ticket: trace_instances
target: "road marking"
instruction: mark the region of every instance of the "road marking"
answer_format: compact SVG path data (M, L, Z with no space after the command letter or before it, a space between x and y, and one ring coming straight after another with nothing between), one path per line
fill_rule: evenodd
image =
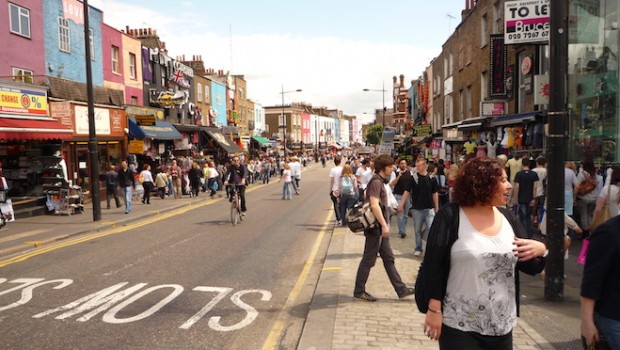
M342 270L342 267L325 267L321 270L325 271L329 271Z
M284 321L289 313L300 293L302 288L304 285L319 248L329 226L332 226L331 220L332 220L333 211L330 210L326 218L309 256L300 274L283 307L280 311L276 320L262 348L264 350L269 350L276 349L284 326Z

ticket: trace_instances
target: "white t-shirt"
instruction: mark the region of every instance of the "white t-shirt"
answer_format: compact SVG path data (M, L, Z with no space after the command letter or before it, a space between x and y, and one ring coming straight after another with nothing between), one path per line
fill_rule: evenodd
M483 335L500 336L508 334L517 323L516 304L515 270L517 259L513 251L515 234L508 220L500 214L502 221L499 232L494 236L486 236L476 230L472 225L462 209L459 210L459 219L458 238L453 244L450 254L450 270L446 292L443 302L443 324L467 332L475 332Z
M599 198L606 198L606 205L609 211L610 217L617 216L620 212L620 208L618 203L619 189L617 185L611 185L611 189L609 186L604 186L600 192ZM609 197L608 195L609 190Z
M297 161L295 162L293 162L289 163L290 168L291 172L291 176L301 178L301 163Z
M217 168L208 168L208 177L209 179L218 177L219 175L219 174L216 169Z
M291 183L292 181L291 174L291 170L289 169L285 169L282 175L284 183Z
M365 170L363 167L359 167L355 175L359 178L360 182L360 188L365 189L373 174L372 170L368 166Z
M341 166L336 166L331 169L330 168L329 177L334 180L333 181L331 189L331 191L336 191L338 190L338 186L340 182L341 175L343 167Z
M537 197L543 196L545 194L544 191L543 181L546 179L547 175L547 169L543 167L537 167L533 169L532 169L538 176L539 180L535 182L536 189L536 193L534 193L534 196Z

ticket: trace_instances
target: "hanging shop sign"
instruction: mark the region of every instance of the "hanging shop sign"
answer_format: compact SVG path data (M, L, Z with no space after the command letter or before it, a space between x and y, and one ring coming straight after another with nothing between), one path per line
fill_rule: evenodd
M508 106L506 101L481 101L480 106L481 116L497 116L506 115L508 110Z
M549 98L550 94L549 87L549 75L535 75L534 78L534 103L538 105L544 105L549 104Z
M490 82L491 86L490 97L506 97L506 80L507 76L506 72L507 62L507 49L504 43L504 38L503 34L490 35Z
M155 115L134 115L137 125L142 126L155 126Z
M522 1L506 1L504 9L505 26L504 31L505 44L526 44L546 42L549 40L550 26L549 16L550 14L550 0L524 0Z
M413 136L418 137L427 137L432 135L432 129L430 124L423 124L421 125L417 125L413 127Z
M128 149L129 153L134 154L143 154L144 150L144 141L142 140L130 140L129 143Z

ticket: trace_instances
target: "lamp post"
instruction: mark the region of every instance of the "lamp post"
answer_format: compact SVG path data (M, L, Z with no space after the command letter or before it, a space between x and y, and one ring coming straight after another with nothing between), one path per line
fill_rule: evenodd
M289 93L298 92L302 92L302 89L291 90L289 91L284 91L283 84L282 87L281 93L282 99L282 109L283 129L283 133L284 153L285 158L287 154L286 149L286 130L287 124L285 115L284 96L285 94Z
M367 88L363 89L363 91L368 92L382 92L383 99L382 120L383 127L385 128L385 114L386 110L385 103L385 91L386 93L384 82L381 90L377 89L369 89Z

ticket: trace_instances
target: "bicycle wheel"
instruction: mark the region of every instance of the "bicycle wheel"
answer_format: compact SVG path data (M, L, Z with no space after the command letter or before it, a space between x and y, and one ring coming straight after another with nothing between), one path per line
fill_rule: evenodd
M234 226L238 223L240 218L239 211L237 206L238 204L238 200L236 195L234 195L233 200L231 203L231 221L233 226Z

